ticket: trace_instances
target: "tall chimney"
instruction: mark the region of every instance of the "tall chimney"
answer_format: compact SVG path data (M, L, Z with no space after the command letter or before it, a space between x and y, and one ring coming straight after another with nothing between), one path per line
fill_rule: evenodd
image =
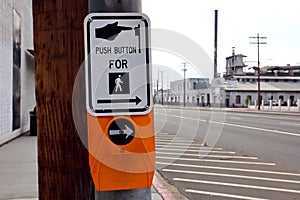
M217 43L218 27L218 10L215 10L215 25L214 34L215 32L214 41L214 78L217 78Z

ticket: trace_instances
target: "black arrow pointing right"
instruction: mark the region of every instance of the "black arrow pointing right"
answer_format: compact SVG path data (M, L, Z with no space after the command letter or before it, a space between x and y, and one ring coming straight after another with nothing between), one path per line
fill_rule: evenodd
M137 96L133 99L110 99L100 100L102 99L97 100L98 105L99 104L114 103L135 103L137 106L142 100Z

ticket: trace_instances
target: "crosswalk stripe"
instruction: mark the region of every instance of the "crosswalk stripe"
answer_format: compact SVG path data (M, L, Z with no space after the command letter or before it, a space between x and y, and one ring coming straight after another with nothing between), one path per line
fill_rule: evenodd
M191 161L204 162L208 162L225 163L237 164L254 165L259 165L274 166L277 164L273 163L257 162L242 161L238 161L224 160L220 160L204 159L187 158L174 157L160 156L156 156L157 159L161 159L176 160Z
M221 151L224 149L220 148L214 148L199 146L195 147L195 146L177 145L172 144L174 143L170 143L168 144L164 144L166 145L160 144L156 144L156 147L172 148L177 148L188 149L186 148L191 149L198 149L202 151L203 150L209 151L210 150Z
M163 136L168 135L169 136L171 134L163 132L162 132L158 132L154 134L156 134L156 136L163 135Z
M229 194L221 193L212 192L206 191L194 190L190 189L186 189L185 191L190 193L203 194L212 196L216 196L230 198L240 199L247 200L267 200L269 199L258 198L246 196L238 195Z
M275 171L257 170L252 169L238 168L221 167L211 166L193 165L188 164L174 163L160 162L156 162L157 165L168 165L184 167L196 168L207 169L225 170L228 171L237 171L246 172L257 173L274 174L278 175L295 176L300 176L300 174L294 173L285 172Z
M170 151L178 151L183 152L181 151L187 152L191 152L206 153L212 153L227 154L236 154L235 152L227 151L218 151L210 150L212 151L207 150L203 150L201 149L197 150L193 149L180 149L176 148L178 149L168 148L161 148L160 146L156 148L156 151L165 150L163 149Z
M167 144L165 145L169 144L181 146L187 146L185 145L193 146L197 146L201 147L201 146L200 144L196 144L191 141L187 142L172 141L168 142L161 142L157 141L154 143L159 144Z
M239 156L235 156L213 155L197 154L192 154L184 153L181 155L186 156L191 156L200 158L204 157L202 158L213 158L230 159L243 159L256 160L259 158L255 157ZM178 153L170 152L165 152L157 150L156 153L156 155L162 155L160 154L169 155L178 155Z
M233 183L217 182L213 181L199 180L191 179L177 178L173 178L174 181L188 182L191 183L199 183L215 185L227 186L234 187L245 188L258 189L263 190L276 191L280 192L295 193L300 194L300 192L299 190L295 190L279 188L270 187L258 186L253 185L237 184Z
M193 143L193 140L179 139L175 138L165 139L155 138L155 141L158 142L174 142L174 141L178 142L182 142Z
M300 184L300 181L291 180L283 179L268 178L264 177L245 176L243 175L225 174L217 173L206 172L192 171L181 170L167 169L163 169L161 170L165 172L180 173L190 174L205 175L211 176L226 177L237 178L244 179L261 180L266 181L281 182L297 184Z

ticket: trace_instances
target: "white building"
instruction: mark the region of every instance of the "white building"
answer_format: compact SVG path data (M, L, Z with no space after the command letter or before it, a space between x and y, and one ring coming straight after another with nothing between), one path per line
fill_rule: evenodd
M206 91L209 87L209 79L207 78L188 78L184 81L185 80L179 80L171 82L170 85L169 98L168 100L170 103L179 104L184 102L184 95L185 97L185 103L188 105L198 105L205 101L204 91ZM185 95L184 93L184 82L185 84L186 88L185 89Z
M186 104L189 105L207 106L220 107L247 107L246 103L246 99L249 99L251 105L258 105L258 72L245 72L246 65L243 60L245 56L241 54L236 55L233 50L232 56L226 58L226 71L223 77L214 78L209 85L208 79L200 79L194 78L186 80ZM289 107L292 106L300 106L300 66L288 66L263 67L261 68L260 77L260 86L261 104L262 106L270 104L270 101L280 102L280 105ZM182 103L184 94L184 81L182 80L171 82L172 99L169 101L176 103ZM200 84L198 85L198 79Z
M261 104L267 105L269 102L269 100L281 100L283 106L289 104L294 106L299 98L300 100L300 76L296 77L283 76L277 77L261 76L260 81L260 86ZM250 101L250 105L254 105L258 98L258 92L257 76L233 76L234 79L228 80L225 88L226 94L226 106L229 107L233 106L238 107L246 107L245 101L247 97ZM235 82L234 85L232 82ZM230 84L227 83L231 82Z
M1 0L0 7L0 97L0 145L17 136L29 130L29 112L32 111L35 106L35 89L34 66L33 55L30 53L33 48L33 29L32 6L32 0Z
M295 106L300 98L300 66L292 66L288 65L286 66L266 67L262 67L260 71L260 87L261 105L268 105L271 100L281 101L283 106ZM240 54L235 55L233 50L233 55L226 58L226 72L224 76L224 83L223 87L225 92L226 97L224 102L226 107L246 107L246 98L250 99L250 104L254 105L258 103L258 73L257 69L253 72L245 72L244 68L248 66L243 63L244 56Z

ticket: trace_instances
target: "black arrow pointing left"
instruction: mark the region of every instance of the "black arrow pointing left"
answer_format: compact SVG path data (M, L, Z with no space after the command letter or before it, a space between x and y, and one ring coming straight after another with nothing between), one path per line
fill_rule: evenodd
M137 106L142 100L137 96L133 99L113 99L99 100L101 99L97 100L98 105L99 104L114 103L135 103Z

